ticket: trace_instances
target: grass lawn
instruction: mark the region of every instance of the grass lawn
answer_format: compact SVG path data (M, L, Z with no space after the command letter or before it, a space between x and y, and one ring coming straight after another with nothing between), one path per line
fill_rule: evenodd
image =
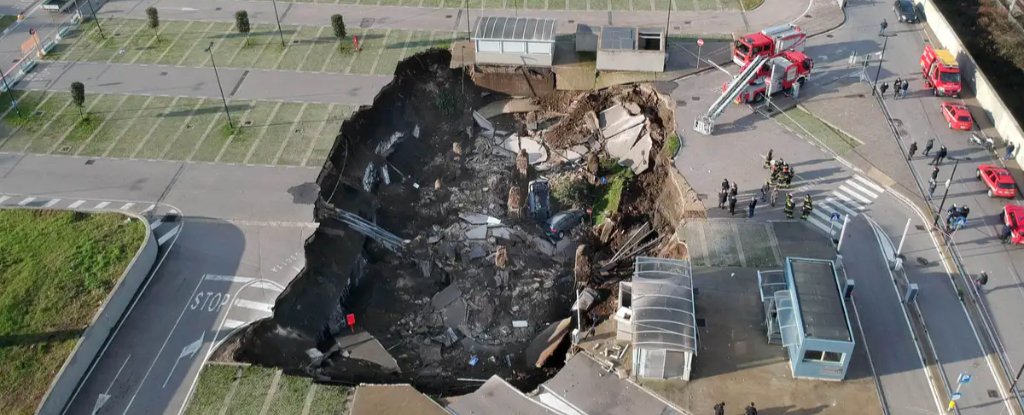
M352 388L313 384L309 378L284 375L278 369L253 366L240 366L209 363L203 368L193 395L187 405L185 413L191 415L221 414L258 414L266 404L268 415L300 414L308 404L310 414L347 414ZM274 377L279 377L275 385Z
M604 176L607 180L607 184L598 186L593 208L595 225L600 224L604 221L606 217L617 211L621 200L621 196L628 182L635 177L631 169L627 167L621 166L617 164L602 166L600 175Z
M830 149L841 156L861 144L854 138L833 128L805 110L799 107L794 107L781 114L776 115L773 119L790 129L800 136L818 143Z
M250 69L321 71L360 74L390 75L401 58L432 47L449 47L452 40L463 35L458 31L419 31L351 28L348 39L338 41L334 37L329 26L308 26L286 25L281 27L287 47L283 47L275 25L265 24L254 24L248 37L237 33L229 22L165 21L156 32L147 28L144 19L104 19L103 26L111 34L104 39L100 37L94 25L77 26L47 55L45 59L122 63L203 66L212 65L205 49L211 42L219 66ZM358 36L361 50L355 51L352 36ZM423 37L434 40L418 42L410 41Z
M76 155L81 156L177 160L278 165L321 166L342 122L355 107L350 106L284 102L235 100L228 103L237 127L235 132L226 132L227 124L220 99L180 97L151 97L109 94L87 95L85 107L87 118L83 121L76 106L71 105L68 92L17 92L23 118L10 111L4 119L4 135L0 135L0 151ZM9 104L7 100L0 99L0 112Z
M676 134L672 134L667 140L661 151L662 155L669 159L675 156L679 149L681 145L681 141Z
M17 21L17 16L9 15L2 15L0 18L0 31L5 30Z
M0 404L4 413L21 414L33 413L50 384L99 307L136 253L144 236L146 225L136 221L126 221L124 216L116 214L90 214L37 210L0 210L0 287L0 364Z

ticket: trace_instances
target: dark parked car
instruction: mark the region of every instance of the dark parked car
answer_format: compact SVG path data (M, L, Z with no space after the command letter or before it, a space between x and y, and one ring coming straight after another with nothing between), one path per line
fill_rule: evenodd
M586 217L586 213L582 210L576 209L558 212L550 218L546 223L546 234L553 240L560 240L569 232L577 226L583 223Z
M893 6L893 11L896 16L898 21L908 23L916 23L918 20L916 9L912 1L908 0L895 0Z
M544 221L548 219L550 215L549 204L549 182L545 179L540 179L529 182L528 191L528 207L530 216L536 220L540 221Z

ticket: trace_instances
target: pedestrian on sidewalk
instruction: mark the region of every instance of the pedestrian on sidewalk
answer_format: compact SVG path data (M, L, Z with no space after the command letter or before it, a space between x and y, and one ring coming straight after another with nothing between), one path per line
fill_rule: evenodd
M986 271L981 271L979 275L974 280L977 289L979 290L988 283L988 275Z
M715 415L724 415L725 411L724 412L725 402L721 402L716 404L715 403L714 410Z
M730 194L728 203L729 211L730 215L735 215L735 210L737 203L737 198L735 195L731 195Z
M745 415L758 415L758 412L753 402L751 402L750 405L745 408Z
M725 209L726 204L728 195L727 191L723 189L719 192L718 196L719 198L719 202L718 207L721 209Z
M940 148L938 152L939 160L937 164L943 162L946 157L947 157L948 153L946 146L940 146Z
M731 187L729 191L729 196L732 197L736 197L738 194L738 184L734 182Z
M899 78L897 78L895 82L893 84L893 92L894 90L893 96L894 100L900 98L899 94L900 94L901 89L903 80Z
M788 219L793 219L793 213L795 206L792 193L788 193L787 196L784 208L784 213Z
M934 145L934 138L929 138L927 142L926 143L925 149L923 154L927 157L932 149Z
M906 97L909 86L909 81L905 80L904 79L901 87L900 94L901 98L905 98Z
M913 141L909 148L907 160L911 160L918 149L918 145L916 141Z
M884 36L886 30L888 25L887 21L884 19L883 19L880 24L880 29L879 36Z
M778 194L778 187L772 187L770 199L770 206L775 207L777 202Z
M937 186L937 181L933 178L929 180L929 197L933 197Z
M883 98L884 100L884 96L889 87L889 85L887 82L883 82L879 87L879 96Z
M772 162L773 158L773 149L769 149L764 161L763 168L769 168Z
M770 181L766 181L762 187L761 190L761 201L764 202L766 201L771 189Z
M803 202L801 219L806 220L813 210L813 206L811 197L809 194L805 196Z
M1014 144L1012 142L1007 145L1005 154L1004 159L1006 160L1010 160L1013 156L1014 152L1016 148Z
M748 204L748 218L752 218L754 215L755 210L757 203L757 198L754 197L753 196Z
M722 183L721 182L721 187L723 191L728 191L730 186L728 179L724 179Z
M937 177L939 173L939 166L934 166L934 167L930 177L932 181L938 180L937 179Z

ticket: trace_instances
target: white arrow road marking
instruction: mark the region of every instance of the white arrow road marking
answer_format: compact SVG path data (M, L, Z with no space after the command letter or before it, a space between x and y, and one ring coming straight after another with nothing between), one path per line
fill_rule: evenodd
M205 330L201 335L199 339L185 346L169 372L162 387L165 388L177 365L181 359L187 357L191 359L199 350L202 346L205 336Z
M97 398L97 401L95 405L92 413L93 415L97 414L100 409L104 406L111 396L109 393L116 381L120 374L123 370L132 355L128 355L122 365L116 373L113 379L104 393L100 393Z
M174 235L178 233L181 227L180 225L173 228L173 229L169 231L165 234L159 237L158 241L158 245L162 245L161 246L171 239Z

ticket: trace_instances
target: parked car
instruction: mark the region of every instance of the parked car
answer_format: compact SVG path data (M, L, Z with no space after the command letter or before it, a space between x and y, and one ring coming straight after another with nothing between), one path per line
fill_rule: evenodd
M1014 244L1024 244L1024 206L1020 206L1011 204L1006 204L1000 214L1000 221L1011 229L1010 242Z
M981 164L976 171L976 177L984 182L988 188L987 196L992 197L1014 198L1016 195L1016 189L1015 182L1009 171L1004 168L998 166L987 164Z
M896 16L898 21L908 23L916 23L918 20L916 8L911 0L895 0L893 4L893 11Z
M528 189L528 207L530 216L536 220L541 221L547 220L550 216L549 199L550 187L547 179L538 179L529 182Z
M966 106L952 102L943 102L941 105L941 110L945 119L948 123L950 129L965 130L965 131L973 129L973 119L969 111Z
M574 209L557 213L550 218L546 223L546 233L548 237L554 240L561 240L566 234L576 227L582 224L586 218L586 212L579 209Z
M42 5L42 9L51 12L55 13L64 11L73 4L73 0L46 0Z

